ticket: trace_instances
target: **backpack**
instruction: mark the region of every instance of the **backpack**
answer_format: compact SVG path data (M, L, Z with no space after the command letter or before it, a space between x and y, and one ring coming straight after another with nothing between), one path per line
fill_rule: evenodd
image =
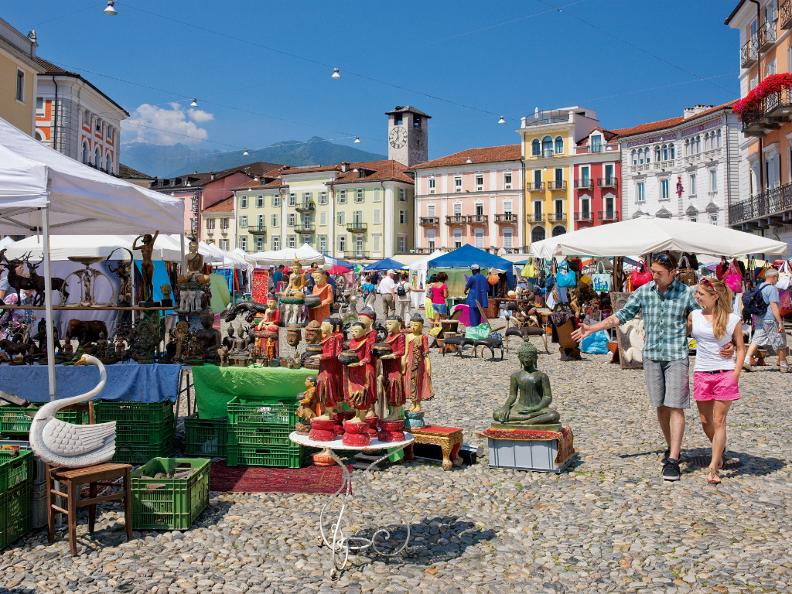
M766 285L764 282L757 287L744 291L742 298L744 311L750 314L758 316L762 316L766 313L768 306L762 294L762 290Z
M396 291L397 296L401 297L405 296L407 292L404 285L404 282L400 282L397 286Z

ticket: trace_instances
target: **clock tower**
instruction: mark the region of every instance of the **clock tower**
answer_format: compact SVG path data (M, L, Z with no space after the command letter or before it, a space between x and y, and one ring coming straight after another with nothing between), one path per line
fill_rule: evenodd
M411 106L397 106L391 111L386 113L388 117L388 159L397 161L409 167L424 162L428 160L428 126L431 116Z

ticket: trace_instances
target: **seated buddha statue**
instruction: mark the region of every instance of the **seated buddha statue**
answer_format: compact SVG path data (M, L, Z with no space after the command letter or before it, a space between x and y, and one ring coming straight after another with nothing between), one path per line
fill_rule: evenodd
M289 278L288 286L282 291L281 295L285 297L291 297L304 298L305 279L300 262L295 259L291 271Z
M209 280L209 276L203 273L204 262L204 258L199 252L199 246L198 242L195 238L191 238L189 245L189 252L186 256L187 271L179 279L180 284L189 283L196 283L200 285L208 284Z
M510 378L510 394L505 404L494 411L493 416L494 420L505 426L519 428L557 430L560 414L550 406L552 398L549 376L537 369L538 351L534 345L526 339L518 351L518 357L523 369L512 374Z

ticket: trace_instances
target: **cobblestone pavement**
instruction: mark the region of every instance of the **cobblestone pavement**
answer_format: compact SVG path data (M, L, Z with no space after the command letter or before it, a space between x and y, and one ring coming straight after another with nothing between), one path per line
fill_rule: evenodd
M84 520L79 527L80 541L90 549L71 559L64 539L48 546L45 531L36 531L5 550L0 558L0 585L13 592L434 592L782 592L792 584L790 492L790 377L768 367L743 375L743 399L734 405L728 421L728 462L720 487L706 484L707 441L691 408L684 444L683 478L679 483L664 483L660 477L663 442L644 391L642 371L624 371L601 356L586 356L583 362L560 362L554 346L550 355L540 355L540 366L551 375L555 406L574 431L578 457L570 469L560 475L489 469L484 455L478 464L444 473L436 463L422 462L394 466L372 475L370 483L357 482L351 531L375 525L396 525L398 509L412 526L413 538L404 556L390 562L370 555L351 556L351 566L338 580L330 580L330 551L319 546L318 513L327 496L307 495L211 493L210 507L188 532L136 532L134 541L124 542L123 524L116 510L101 515L96 536L88 540ZM509 374L518 368L513 350L502 363L432 354L436 399L426 404L428 422L463 427L467 443L485 446L475 432L488 426L492 409L506 399Z

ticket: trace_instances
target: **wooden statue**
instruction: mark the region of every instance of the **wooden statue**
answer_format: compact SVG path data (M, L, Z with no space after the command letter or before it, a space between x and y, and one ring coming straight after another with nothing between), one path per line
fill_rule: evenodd
M150 304L153 302L153 281L154 267L152 259L153 253L153 248L159 232L155 231L154 235L147 234L136 237L133 243L132 250L140 250L141 254L141 271L143 279L143 303ZM142 241L138 246L138 240Z
M433 398L433 393L431 378L431 365L429 354L428 338L423 335L423 318L417 313L411 317L410 331L405 338L405 352L402 358L402 368L406 397L412 401L411 412L422 412L421 402Z

